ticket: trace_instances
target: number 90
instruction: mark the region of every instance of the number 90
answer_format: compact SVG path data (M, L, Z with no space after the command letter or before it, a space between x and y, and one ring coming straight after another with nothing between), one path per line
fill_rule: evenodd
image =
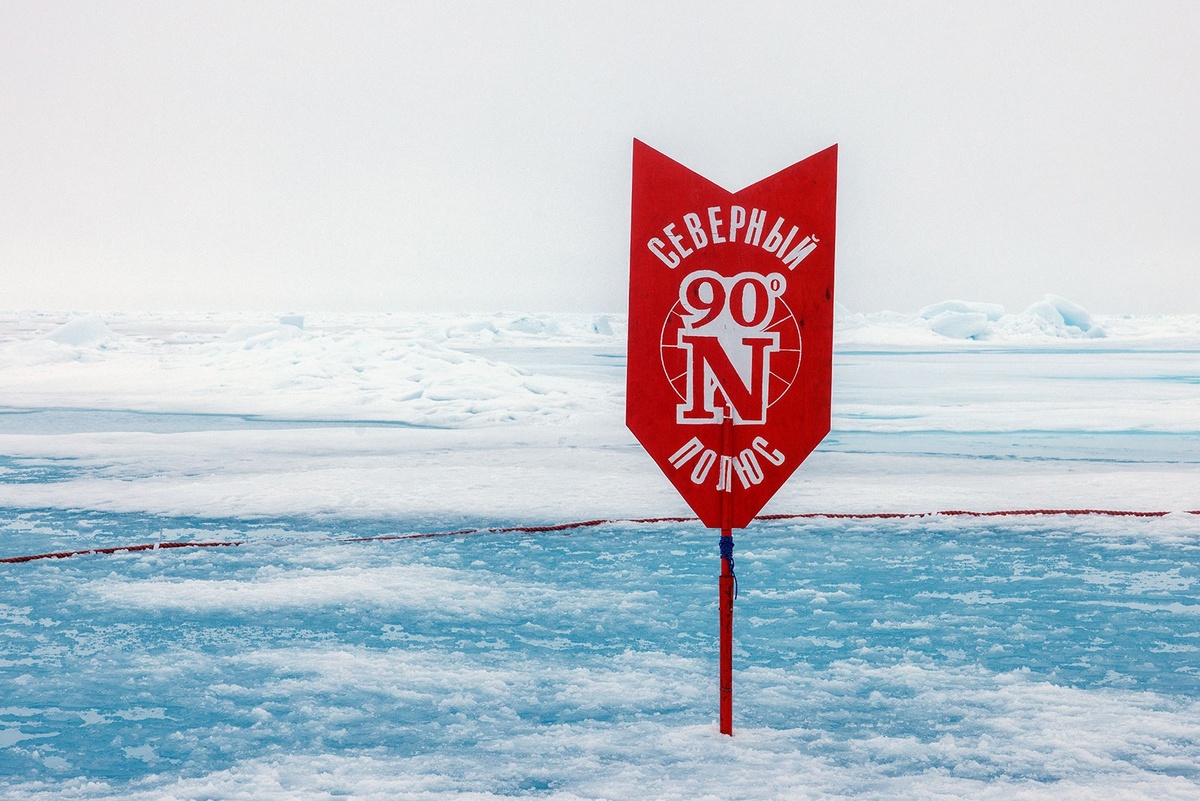
M680 301L686 310L685 321L687 327L694 330L717 320L725 314L739 327L760 330L773 318L775 301L784 291L786 284L783 274L775 273L766 276L748 271L731 277L724 277L711 270L702 270L686 275L680 286Z

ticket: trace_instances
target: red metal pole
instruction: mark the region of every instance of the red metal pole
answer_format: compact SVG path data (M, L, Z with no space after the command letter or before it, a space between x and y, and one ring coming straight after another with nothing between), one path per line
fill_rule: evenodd
M719 681L720 733L732 736L733 732L732 726L733 698L732 688L733 678L732 652L733 630L734 578L729 558L723 555L721 560L722 566L719 582L719 625L720 629L719 660ZM726 528L722 530L722 537L731 537L731 530Z
M733 635L733 609L735 590L732 553L733 549L731 520L732 516L732 470L725 474L722 464L724 491L721 496L721 572L719 580L719 692L720 733L733 736L733 694L732 690L733 680L732 651ZM733 424L730 407L726 412L722 425L722 456L730 456L734 453L733 440Z

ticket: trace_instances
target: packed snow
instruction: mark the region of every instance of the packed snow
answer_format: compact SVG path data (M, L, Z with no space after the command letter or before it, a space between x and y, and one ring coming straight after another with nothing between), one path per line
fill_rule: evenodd
M1193 799L1200 796L1200 514L1200 316L1105 317L1051 295L1021 310L956 299L910 314L837 312L832 433L765 510L780 515L1094 508L1168 513L1157 517L1045 515L769 520L737 533L735 737L716 733L716 535L692 522L630 522L690 513L623 426L625 318L615 314L316 315L0 314L0 557L160 542L241 542L239 546L135 552L0 564L0 797L19 799L305 798L454 799L1097 798ZM478 531L595 519L615 521L561 532Z

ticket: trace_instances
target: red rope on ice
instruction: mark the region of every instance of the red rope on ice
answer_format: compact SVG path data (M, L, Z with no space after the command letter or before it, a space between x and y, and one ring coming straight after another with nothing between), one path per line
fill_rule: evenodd
M754 520L769 521L804 519L866 520L911 519L941 516L993 517L1000 516L1097 516L1155 518L1170 515L1169 511L1143 511L1092 509L1026 509L989 511L948 510L933 512L895 513L886 512L868 513L800 513L759 515ZM360 543L393 541L484 534L513 533L545 533L594 527L605 524L632 523L642 524L698 522L697 517L651 517L653 518L597 519L556 524L464 529L451 531L334 539L334 543ZM232 541L163 542L56 552L1 558L0 563L16 564L48 559L57 559L89 555L105 555L167 549L229 547L245 545L247 541ZM1187 510L1181 513L1200 516L1200 510Z
M3 558L0 558L0 563L21 563L44 559L57 559L90 554L106 555L124 552L133 552L164 549L191 548L224 547L243 545L244 541L222 541L218 542L167 542L110 547L71 551L67 551Z

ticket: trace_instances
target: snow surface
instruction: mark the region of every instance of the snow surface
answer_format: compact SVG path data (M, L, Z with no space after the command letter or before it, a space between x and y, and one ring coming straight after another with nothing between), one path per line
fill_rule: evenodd
M950 300L913 314L837 314L833 432L765 511L777 513L1096 508L1170 511L1162 518L1038 517L774 521L739 532L734 739L715 732L716 536L693 523L614 523L564 533L494 533L366 543L339 540L521 524L690 514L623 426L625 322L620 315L303 316L303 326L230 316L0 314L0 556L168 541L245 541L242 547L144 552L0 565L0 796L7 798L680 798L1195 798L1200 796L1200 569L1200 447L1200 316L1103 317L1052 296L1015 315L993 305Z

